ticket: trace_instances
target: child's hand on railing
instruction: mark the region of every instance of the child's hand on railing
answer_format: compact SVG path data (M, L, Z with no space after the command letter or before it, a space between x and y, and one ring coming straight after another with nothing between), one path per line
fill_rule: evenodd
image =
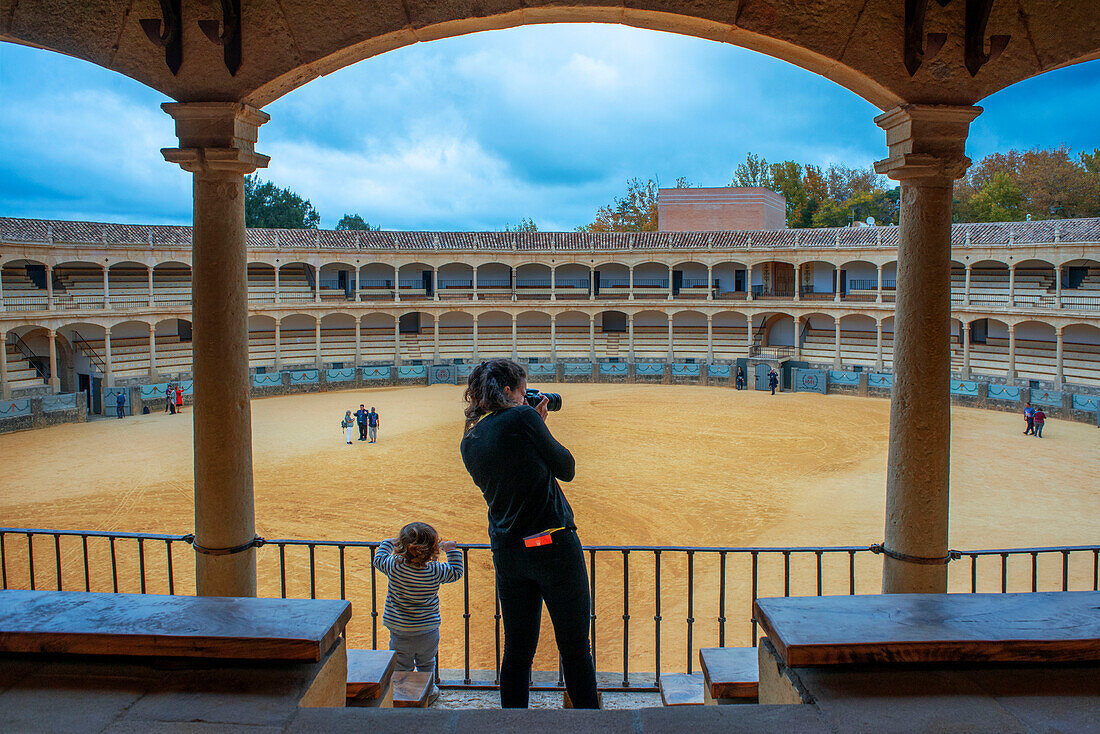
M457 543L454 541L444 541L440 543L440 547L442 551L447 552L457 549Z

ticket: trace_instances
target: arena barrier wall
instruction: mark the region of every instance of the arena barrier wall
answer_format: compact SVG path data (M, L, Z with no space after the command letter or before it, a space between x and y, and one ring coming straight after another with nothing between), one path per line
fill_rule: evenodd
M827 390L827 377L824 370L796 368L792 370L792 381L794 392L814 392L822 394L826 394Z
M553 363L530 363L525 366L529 377L539 377L544 379L551 378L556 378L557 374L557 365ZM465 374L468 376L468 372Z
M599 365L599 371L601 376L621 376L625 377L629 371L629 365L626 363L617 363L601 362Z
M356 372L355 368L340 368L338 369L327 369L325 372L325 381L329 383L333 383L354 381Z
M1014 386L992 384L987 385L987 395L989 399L996 400L1019 402L1021 399L1021 388Z
M1061 392L1036 389L1030 390L1030 402L1037 405L1041 405L1045 407L1061 407L1063 403L1063 397Z
M656 363L638 362L634 366L635 381L648 382L663 382L665 365L662 363Z
M258 373L252 375L252 382L253 388L280 387L283 385L282 373Z
M977 382L952 379L950 383L950 391L952 395L977 398L979 395L979 386Z
M881 390L892 390L892 373L873 373L867 373L868 387Z
M731 365L725 364L709 364L707 368L707 373L708 377L729 379L731 375Z
M1095 413L1100 411L1100 397L1096 396L1080 395L1071 395L1072 401L1072 409L1078 411L1091 412Z
M384 366L361 367L362 380L368 381L389 382L391 378L391 368L388 364Z
M67 423L85 422L87 418L87 403L85 393L53 394L12 399L0 401L0 434Z
M397 367L397 376L399 382L417 384L422 383L427 384L428 378L428 370L426 365L402 365Z
M675 363L671 365L671 373L673 377L699 377L701 373L701 365L697 363L687 363L683 364Z
M433 365L428 371L428 379L429 385L440 384L457 384L456 371L453 365Z

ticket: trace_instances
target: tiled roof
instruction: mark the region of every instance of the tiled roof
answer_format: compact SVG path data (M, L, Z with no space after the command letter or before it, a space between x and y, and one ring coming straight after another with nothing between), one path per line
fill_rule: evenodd
M754 248L895 248L899 242L898 227L892 226L852 228L793 229L769 231L593 233L581 232L447 232L347 231L300 229L247 229L246 246L250 249L301 249L331 251L525 251L720 250ZM119 224L9 218L0 218L0 243L27 244L151 246L169 248L188 248L191 244L191 228L184 226ZM986 245L1100 242L1100 218L1022 222L961 224L952 225L952 245Z

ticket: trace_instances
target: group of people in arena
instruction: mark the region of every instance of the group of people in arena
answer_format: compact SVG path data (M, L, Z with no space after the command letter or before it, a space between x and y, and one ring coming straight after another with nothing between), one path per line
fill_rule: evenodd
M373 443L377 442L377 432L380 425L380 417L373 405L368 411L362 403L359 408L353 415L351 409L347 410L341 422L341 429L345 432L347 445L353 444L354 430L358 426L359 433L358 440Z
M1031 435L1038 438L1042 438L1042 433L1045 422L1046 415L1041 407L1033 407L1031 403L1027 402L1024 411L1024 415L1026 422L1026 428L1023 435Z
M172 414L182 412L183 404L183 393L182 389L178 383L174 385L169 383L166 388L166 395L165 412Z
M525 368L509 359L492 359L472 369L466 391L465 427L459 448L465 467L488 505L488 529L505 640L500 669L500 702L503 709L528 707L532 665L538 643L542 609L545 602L551 618L569 699L575 708L599 708L594 662L589 643L590 586L573 513L559 483L571 481L575 473L574 456L552 436L546 424L548 398L532 407L525 398L527 385ZM381 543L373 565L389 577L383 623L390 631L390 649L395 650L396 670L435 670L440 636L439 586L463 577L463 554L452 541L443 542L432 526L416 521L402 528L397 537ZM437 561L441 551L447 560Z

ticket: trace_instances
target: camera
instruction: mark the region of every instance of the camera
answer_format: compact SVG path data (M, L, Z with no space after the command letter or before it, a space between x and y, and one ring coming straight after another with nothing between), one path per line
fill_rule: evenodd
M547 399L547 411L559 411L562 407L562 398L560 394L550 393L543 393L536 389L530 388L525 391L526 402L532 407L537 407L545 396Z

